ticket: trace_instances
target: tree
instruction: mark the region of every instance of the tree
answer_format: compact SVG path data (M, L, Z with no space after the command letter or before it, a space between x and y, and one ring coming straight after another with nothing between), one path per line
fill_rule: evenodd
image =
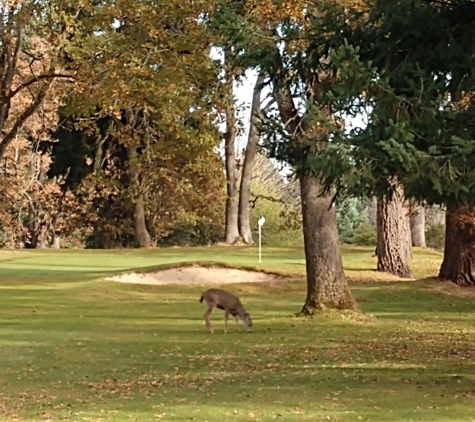
M412 277L409 267L409 260L411 256L410 250L411 246L410 239L410 234L404 201L404 195L401 187L399 187L390 199L378 199L377 206L377 258L378 256L377 270L390 273L402 277Z
M424 206L419 204L412 201L410 209L410 221L412 242L412 246L422 247L424 248L426 247L425 234L425 210Z
M475 133L473 125L475 106L472 95L475 90L473 44L475 33L475 3L463 0L451 2L405 0L395 3L378 0L367 4L363 10L344 9L338 5L329 6L309 30L316 40L314 50L319 51L319 42L324 43L335 66L335 79L333 85L328 87L327 93L336 112L351 116L366 114L368 122L365 128L334 132L333 144L322 164L326 187L338 185L347 192L384 197L397 189L390 181L396 179L404 189L405 196L430 205L441 204L452 210L451 215L469 215L475 196ZM473 256L469 224L466 218L456 218L447 227L445 259L441 274L459 283L470 278L469 270ZM324 39L318 37L324 26ZM459 250L455 256L448 251ZM458 271L446 271L450 266ZM457 239L465 239L459 245ZM461 230L467 231L463 237Z
M265 79L264 74L259 74L255 83L251 107L250 121L248 139L244 156L239 194L239 214L238 219L240 235L245 243L249 244L253 244L252 234L249 217L249 202L250 198L251 182L257 149L259 141L258 123L261 113L261 94Z
M297 179L284 177L280 172L277 165L263 153L260 152L256 154L251 185L249 213L251 227L256 231L258 227L257 223L261 214L266 218L265 227L262 233L262 243L270 246L295 245L303 245L303 240L301 206L300 201L300 187Z
M221 187L224 183L221 160L214 150L219 139L218 130L193 125L188 121L178 140L173 133L162 132L161 137L154 140L149 139L150 144L145 151L139 149L135 158L139 174L140 190L143 196L144 215L152 244L159 243L174 232L184 238L198 226L213 226L222 223L220 219L222 211L214 209L224 201ZM131 246L135 243L134 212L130 199L128 162L129 158L127 150L115 133L115 124L111 118L96 120L97 129L93 131L89 124L87 132L76 128L74 122L68 119L61 124L55 135L59 141L54 144L52 165L48 176L65 178L64 188L72 191L79 202L88 205L88 224L83 226L88 246L106 248ZM155 132L151 118L152 128L145 127L143 134Z
M0 159L4 156L6 150L29 118L35 113L45 100L50 90L59 80L70 79L73 74L61 72L62 67L60 51L69 42L67 38L68 34L74 33L76 23L74 18L81 7L81 2L77 3L74 10L67 8L60 2L22 0L2 3L0 11Z
M138 133L137 126L142 124L147 125L147 122L140 122L140 110L129 109L123 111L121 119L113 119L118 126L117 133L126 132L130 142L126 142L127 160L127 166L128 186L130 191L133 208L134 232L134 241L135 247L142 248L149 248L151 245L151 238L147 227L145 215L144 195L140 180L140 174L138 158L137 146L141 144L142 138Z
M450 280L461 286L475 286L475 212L468 207L458 207L456 208L448 209L446 213L446 233L444 255L443 262L439 274L439 278L446 280Z
M239 201L237 165L236 160L236 140L237 134L235 110L235 101L233 95L233 67L230 61L230 54L228 51L226 55L228 60L225 64L225 84L226 108L225 112L226 116L226 131L224 139L227 196L226 200L225 239L226 243L233 244L239 236L238 218L239 210Z
M158 6L155 1L149 0L138 3L132 1L95 3L82 20L81 44L67 50L67 56L73 61L67 65L76 72L76 83L71 88L67 103L63 111L86 135L93 134L96 156L90 158L95 164L93 169L98 180L106 182L102 187L110 189L110 194L96 199L108 207L119 198L126 209L125 215L132 218L136 247L147 247L151 245L151 228L146 216L152 213L146 206L146 195L150 186L157 184L156 178L163 176L162 172L152 172L153 165L168 168L173 151L187 149L194 152L202 147L208 151L220 141L212 123L220 106L216 90L218 71L209 54L210 37L201 18L208 11L206 5L173 1L163 2ZM105 139L115 152L112 156L102 157L110 151L103 147ZM100 120L110 122L105 130L98 128L97 124ZM188 157L187 166L194 160ZM124 190L117 193L118 185ZM202 131L205 136L197 136Z
M76 205L67 194L61 195L58 180L48 180L46 174L50 163L51 141L51 132L57 123L57 111L64 93L63 81L68 76L53 72L62 65L58 51L61 39L65 34L61 32L61 19L53 17L57 11L54 6L42 8L27 1L18 3L18 9L13 8L14 2L1 11L9 16L3 16L2 38L3 54L2 83L4 95L0 101L3 126L0 149L3 158L1 168L3 205L5 212L1 220L6 243L10 246L37 248L45 248L51 238L57 237L62 230L69 226L66 220L74 220L73 210ZM40 21L55 22L57 26L48 39L43 38L50 29L40 28ZM28 22L22 21L27 17L32 20ZM68 18L68 13L64 12L63 18ZM74 26L70 23L68 27L71 31ZM15 56L10 50L14 46Z
M327 55L323 51L316 54L308 55L308 44L305 35L306 26L318 13L315 7L304 2L295 1L278 4L265 2L261 5L255 4L249 15L242 17L228 5L221 3L219 18L223 32L238 51L242 52L242 57L248 66L254 66L269 77L277 107L277 113L266 113L268 123L263 131L267 136L266 146L271 157L288 163L295 169L300 183L307 276L307 298L302 310L302 314L310 314L330 308L341 309L358 309L351 295L344 274L338 240L335 209L333 205L334 189L325 189L322 183L322 174L319 164L319 156L327 147L331 131L320 125L321 120L336 122L329 104L321 99L322 86L331 82L332 76L328 69ZM294 101L295 97L302 99L298 106Z
M347 244L352 244L354 236L362 224L369 222L367 214L367 209L358 198L348 197L338 202L336 206L337 218L337 224L340 243Z

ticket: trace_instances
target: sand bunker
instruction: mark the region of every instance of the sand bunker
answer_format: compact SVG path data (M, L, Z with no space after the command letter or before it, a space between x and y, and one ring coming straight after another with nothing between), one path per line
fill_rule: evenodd
M144 284L151 285L181 284L196 285L219 284L244 283L269 282L287 279L287 277L268 273L221 267L205 267L196 265L167 269L160 271L145 273L130 273L109 277L108 280L126 283Z

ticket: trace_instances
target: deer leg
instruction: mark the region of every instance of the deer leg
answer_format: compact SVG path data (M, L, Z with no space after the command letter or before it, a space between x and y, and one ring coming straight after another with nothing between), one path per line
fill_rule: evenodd
M212 333L213 333L213 331L210 320L210 316L216 306L217 305L209 305L209 307L205 313L204 316L207 332Z
M236 314L235 319L235 321L239 332L241 332L241 331L238 321L238 317Z
M225 310L224 321L224 333L227 333L227 324L229 317L229 311L227 310Z

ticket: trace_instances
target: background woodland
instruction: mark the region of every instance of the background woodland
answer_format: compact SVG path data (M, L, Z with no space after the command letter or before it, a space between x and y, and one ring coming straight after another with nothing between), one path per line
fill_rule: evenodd
M83 0L70 1L2 0L0 10L0 245L6 248L110 248L255 243L258 215L265 215L264 245L305 244L309 292L303 311L310 313L322 307L355 308L341 267L340 243L374 245L378 270L409 278L412 246L431 247L445 251L440 277L464 285L475 285L475 180L474 103L475 4L468 0L328 1L177 1ZM256 75L249 122L238 118L241 106L235 98L238 82L248 80L249 71ZM361 125L352 125L356 118L365 122Z

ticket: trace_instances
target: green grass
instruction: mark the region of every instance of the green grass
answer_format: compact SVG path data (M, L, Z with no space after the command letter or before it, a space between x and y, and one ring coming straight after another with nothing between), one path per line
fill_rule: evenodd
M103 277L121 271L189 261L215 261L237 266L256 266L256 248L198 248L145 251L0 251L0 421L72 421L349 421L473 421L475 412L475 296L472 292L429 279L437 274L442 255L417 249L413 263L414 281L397 281L374 272L375 262L371 248L344 248L344 263L352 291L364 312L363 316L330 314L309 319L292 316L301 309L305 294L303 253L300 248L265 249L261 269L292 274L298 281L284 281L277 284L238 284L225 287L239 294L254 320L254 333L237 333L232 323L229 334L222 335L222 312L213 313L214 335L206 334L202 317L205 307L197 301L204 287L128 285L103 281Z

